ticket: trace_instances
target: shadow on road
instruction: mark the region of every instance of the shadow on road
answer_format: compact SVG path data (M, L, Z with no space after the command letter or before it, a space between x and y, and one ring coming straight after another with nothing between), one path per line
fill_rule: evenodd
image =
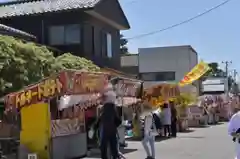
M172 138L170 137L157 136L155 139L156 142L158 142L170 139ZM137 142L142 141L142 138L140 137L138 138L134 137L130 137L132 138L127 138L126 141L139 141Z
M126 148L119 150L124 154L126 154L134 152L138 150L139 149L135 149Z
M191 126L191 128L208 128L212 125L199 125L197 126Z
M161 136L157 136L155 139L156 142L159 142L167 140L173 138L171 137L167 137Z
M184 133L182 134L187 133L191 133L195 131L196 130L191 129L187 129L189 130L186 130L178 133Z
M203 136L180 136L176 138L180 138L193 139L202 139L206 137Z
M100 154L101 156L101 153L99 149L94 149L96 150L90 151L92 152L88 154L88 158L99 158L100 159L101 158ZM134 152L138 150L139 149L134 149L124 148L120 148L120 151L124 154L126 154Z

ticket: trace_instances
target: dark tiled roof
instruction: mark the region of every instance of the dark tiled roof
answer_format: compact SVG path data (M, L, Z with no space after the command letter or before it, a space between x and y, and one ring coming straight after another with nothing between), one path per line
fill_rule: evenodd
M25 2L21 2L13 4L7 4L0 6L0 18L10 17L17 16L29 15L43 13L49 12L53 12L65 10L78 9L85 9L92 8L102 0L41 0L39 1Z
M7 34L7 32L16 34L17 35L28 37L35 39L37 38L35 36L28 33L14 28L1 24L0 25L0 31L5 31Z

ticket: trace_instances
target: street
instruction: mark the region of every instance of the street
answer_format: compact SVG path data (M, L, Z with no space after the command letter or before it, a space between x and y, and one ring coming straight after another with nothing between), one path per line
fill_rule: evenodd
M231 139L227 134L227 123L214 126L210 126L209 128L191 128L192 132L183 133L179 133L177 138L160 141L156 141L156 159L234 159L234 145ZM146 155L140 141L128 141L128 147L124 151L126 158L133 159L144 159ZM85 158L88 159L97 159L95 158Z

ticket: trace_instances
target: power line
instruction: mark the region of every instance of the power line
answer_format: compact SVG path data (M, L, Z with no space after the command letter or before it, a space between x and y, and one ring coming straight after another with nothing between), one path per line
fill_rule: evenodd
M139 2L141 0L131 0L133 1L128 1L121 4L125 5L129 5Z
M153 31L148 33L142 34L128 38L127 39L129 40L141 38L155 34L168 30L190 22L196 19L213 11L226 4L232 0L225 0L225 1L215 6L210 9L203 12L195 16L183 21L173 25L167 27L159 30Z

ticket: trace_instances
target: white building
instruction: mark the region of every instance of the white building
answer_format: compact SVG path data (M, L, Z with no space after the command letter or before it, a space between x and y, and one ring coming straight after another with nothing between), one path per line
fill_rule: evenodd
M179 82L184 76L187 73L198 63L198 57L197 53L191 46L187 45L188 46L175 46L163 47L143 48L139 48L138 62L139 70L139 74L142 80L147 81L143 83L145 83L145 87L148 87L155 84L163 82ZM182 91L188 91L198 92L199 86L197 83L197 87L193 87L192 85L182 88Z
M121 70L126 73L136 75L140 74L139 73L138 54L129 54L121 56Z
M216 78L208 78L204 81L202 83L202 93L207 94L218 94L227 93L229 91L228 84L228 78L218 78L214 77Z

